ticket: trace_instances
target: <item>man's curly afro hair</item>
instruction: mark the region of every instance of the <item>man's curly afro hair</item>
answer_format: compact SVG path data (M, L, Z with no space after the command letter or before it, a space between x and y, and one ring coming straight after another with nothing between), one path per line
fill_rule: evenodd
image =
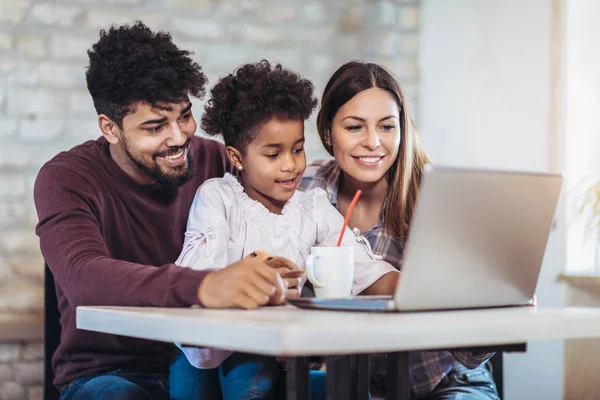
M210 98L205 106L205 112L201 120L201 128L210 136L222 136L226 145L234 147L244 153L247 145L253 140L261 125L274 118L285 120L307 120L317 105L317 100L313 93L314 87L310 81L289 70L284 68L279 64L272 66L266 59L257 63L243 65L232 73L220 79L210 92Z
M88 50L89 62L86 72L87 86L98 114L105 114L121 127L124 116L135 111L132 107L136 102L143 101L154 105L158 102L174 103L187 100L189 96L201 98L204 94L207 79L198 64L191 59L189 51L181 50L173 43L171 35L165 32L153 32L139 20L133 25L113 26L107 31L101 29L99 41Z

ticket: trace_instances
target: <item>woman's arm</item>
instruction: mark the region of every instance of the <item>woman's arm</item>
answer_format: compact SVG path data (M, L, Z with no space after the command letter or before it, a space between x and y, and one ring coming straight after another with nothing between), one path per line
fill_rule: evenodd
M371 286L367 287L364 291L359 294L363 295L394 295L401 276L400 271L390 271L374 282Z
M393 294L398 280L399 273L390 263L372 258L364 244L358 241L355 233L346 228L341 245L345 247L352 247L354 251L354 276L352 290L352 294L369 294L373 291L379 294ZM317 220L317 245L322 246L333 247L337 245L337 241L343 226L344 219L338 211L329 201L325 192L321 189L315 189ZM386 291L385 293L378 291Z

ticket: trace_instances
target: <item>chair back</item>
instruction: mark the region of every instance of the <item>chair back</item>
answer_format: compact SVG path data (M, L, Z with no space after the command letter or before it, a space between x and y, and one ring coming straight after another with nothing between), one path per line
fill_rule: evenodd
M60 342L61 331L60 318L60 313L58 307L54 278L47 264L45 264L44 281L44 400L58 400L60 396L59 392L53 384L54 374L52 367L52 357Z

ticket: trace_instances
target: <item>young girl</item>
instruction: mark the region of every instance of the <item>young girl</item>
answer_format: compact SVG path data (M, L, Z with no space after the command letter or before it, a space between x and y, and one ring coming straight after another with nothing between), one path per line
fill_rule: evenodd
M223 78L213 87L201 124L204 131L210 136L220 136L224 139L230 161L239 170L239 178L227 173L224 177L206 181L198 190L190 211L183 250L176 264L197 269L222 268L261 249L272 255L286 258L302 268L312 246L335 246L343 225L343 218L331 203L325 191L320 188L302 192L296 190L306 166L304 147L304 123L317 105L312 83L279 65L272 66L264 60L259 63L245 65ZM397 270L386 262L373 259L369 254L369 249L357 239L353 232L346 230L342 245L354 248L355 267L352 294L373 293L373 284L389 273L398 274ZM243 362L233 361L238 365L258 364L261 368L250 368L251 373L235 383L240 389L230 398L251 398L243 391L253 389L255 398L272 397L273 382L277 377L277 368L263 367L272 361L267 357L249 361L247 355ZM228 398L225 391L227 376L221 371L229 370L228 363L241 357L228 351L180 346L187 359L194 367L209 371L220 370L219 378L224 398Z

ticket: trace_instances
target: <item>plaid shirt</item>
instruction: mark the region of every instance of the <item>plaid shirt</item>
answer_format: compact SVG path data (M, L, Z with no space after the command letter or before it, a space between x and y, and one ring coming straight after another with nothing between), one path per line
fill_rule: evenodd
M481 353L436 351L410 352L410 373L413 392L417 398L425 396L435 388L451 370L462 375L466 370L481 367L494 353ZM333 206L337 206L337 193L341 172L334 160L318 160L308 166L301 181L300 189L305 190L317 187L323 188L327 193ZM383 256L384 260L400 270L402 265L403 245L390 235L386 233L381 222L362 235L368 241L371 246L373 253ZM377 365L382 363L377 361L373 367L373 375L385 375L385 365Z

